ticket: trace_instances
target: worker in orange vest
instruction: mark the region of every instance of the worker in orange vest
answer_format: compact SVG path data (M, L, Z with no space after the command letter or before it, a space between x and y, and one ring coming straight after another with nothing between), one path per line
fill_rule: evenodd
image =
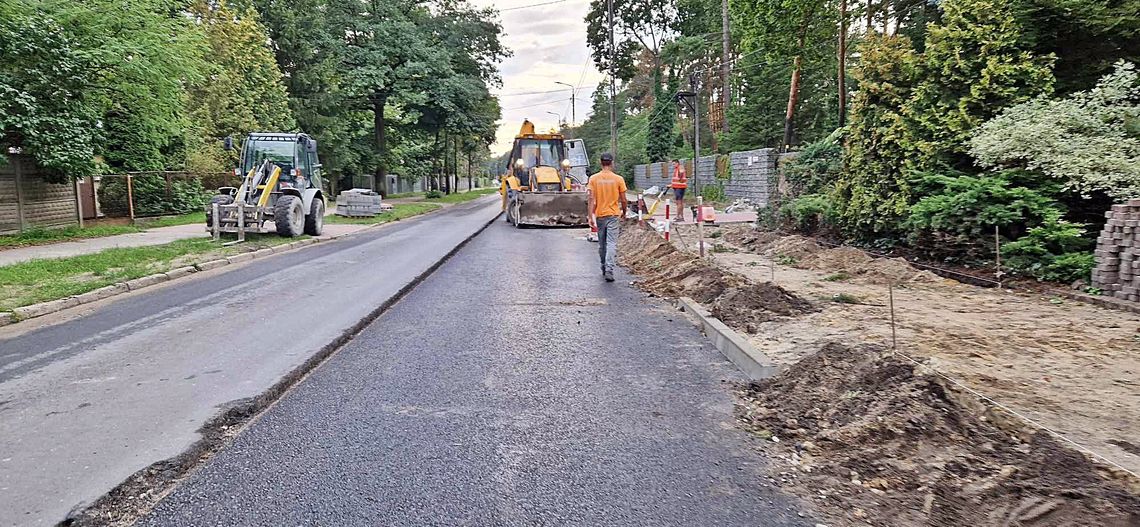
M670 186L673 190L676 206L676 215L677 221L684 222L684 196L687 189L687 185L688 179L684 167L678 159L673 159L673 171L672 180Z

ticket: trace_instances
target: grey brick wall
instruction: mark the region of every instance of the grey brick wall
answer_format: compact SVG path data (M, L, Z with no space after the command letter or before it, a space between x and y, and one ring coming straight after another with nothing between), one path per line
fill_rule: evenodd
M780 156L775 149L760 149L749 151L732 153L729 157L732 175L729 179L721 180L716 177L716 156L704 156L699 159L695 170L690 170L691 187L694 179L697 186L722 185L727 198L748 198L758 205L767 206L777 180L777 162ZM645 189L655 185L668 185L671 178L669 163L655 163L646 165L639 165L634 168L635 181L638 188ZM683 160L687 165L691 165L691 160Z

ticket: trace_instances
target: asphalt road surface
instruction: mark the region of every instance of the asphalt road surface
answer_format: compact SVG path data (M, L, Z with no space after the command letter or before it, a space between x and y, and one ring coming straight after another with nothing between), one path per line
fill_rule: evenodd
M85 316L43 327L39 319L0 329L0 525L55 525L75 506L91 502L141 468L181 453L199 437L197 430L229 403L258 395L348 330L496 216L500 204L493 198L485 198L436 213L253 262L225 272L212 272L79 309Z
M680 315L629 286L631 277L619 271L617 283L605 284L598 273L596 245L581 240L582 230L515 230L498 220L246 428L233 443L200 468L139 523L145 526L245 525L724 525L779 526L815 524L797 515L794 502L763 484L763 459L755 450L754 439L734 426L732 388L742 376Z

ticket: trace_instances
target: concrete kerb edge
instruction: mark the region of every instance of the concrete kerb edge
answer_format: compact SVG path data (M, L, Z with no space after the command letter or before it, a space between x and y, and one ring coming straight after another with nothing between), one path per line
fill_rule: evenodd
M501 211L459 243L423 272L412 279L382 304L347 329L259 395L239 401L211 419L199 429L200 438L180 454L172 458L158 461L138 471L87 507L76 507L64 521L85 524L82 519L100 517L101 510L117 510L116 505L129 499L133 510L149 511L175 484L197 467L209 461L213 455L253 423L291 388L302 381L352 339L387 311L450 259L501 216ZM145 494L151 501L145 504L138 503L139 498ZM154 472L162 474L162 481L152 481ZM151 470L156 466L162 466L162 471ZM142 493L144 485L150 492ZM156 487L161 487L160 492L153 492Z
M359 230L330 237L326 239L314 238L300 240L226 258L204 262L142 277L125 282L117 283L82 294L20 307L6 312L0 312L0 327L59 312L63 310L146 288L155 285L187 277L195 273L207 271L228 265L292 251L324 241L335 240L359 234L371 229L393 224L397 222L387 222L369 225ZM418 216L425 216L444 208L441 207Z
M771 359L749 344L745 338L716 318L697 302L687 297L680 297L678 306L687 313L692 315L697 323L719 351L732 362L752 380L759 380L773 377L782 370Z

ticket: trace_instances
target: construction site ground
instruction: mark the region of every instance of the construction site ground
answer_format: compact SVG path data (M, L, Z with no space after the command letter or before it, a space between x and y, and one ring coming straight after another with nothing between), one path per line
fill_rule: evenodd
M693 297L785 369L778 377L741 387L738 412L741 424L763 438L773 459L771 481L801 496L835 525L1140 525L1140 363L1140 316L1081 303L1037 291L981 288L945 279L898 259L877 259L854 247L827 248L808 238L758 231L748 224L705 229L707 259L698 259L696 228L674 225L671 245L655 232L628 222L620 246L623 262L640 275L639 286L655 295ZM891 297L893 288L896 351L892 352Z

